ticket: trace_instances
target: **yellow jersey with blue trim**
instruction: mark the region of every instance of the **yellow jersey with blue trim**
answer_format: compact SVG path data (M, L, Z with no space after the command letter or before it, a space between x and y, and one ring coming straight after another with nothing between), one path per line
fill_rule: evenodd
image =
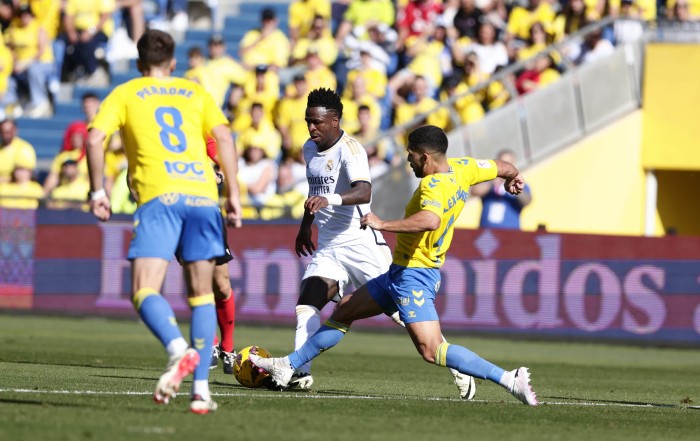
M452 241L455 221L460 215L468 196L469 186L482 182L494 179L497 175L497 166L493 160L478 160L468 157L447 159L450 167L449 172L432 174L422 178L418 187L406 207L405 214L406 218L422 210L426 210L437 214L441 220L439 228L435 230L416 233L398 233L396 246L394 252L393 263L404 267L427 268L440 268L444 262L445 255Z
M139 206L165 193L180 193L218 200L216 178L208 160L205 138L218 125L228 125L228 121L209 93L201 86L186 79L170 77L165 78L143 77L134 79L115 88L101 104L99 111L90 127L100 130L109 136L117 130L121 130L133 187L139 195Z

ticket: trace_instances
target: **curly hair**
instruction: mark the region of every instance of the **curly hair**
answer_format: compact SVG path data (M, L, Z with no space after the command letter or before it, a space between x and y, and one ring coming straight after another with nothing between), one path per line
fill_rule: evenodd
M307 107L323 107L328 110L332 110L336 112L339 119L342 118L343 106L340 96L334 90L323 88L319 88L310 92L308 96Z

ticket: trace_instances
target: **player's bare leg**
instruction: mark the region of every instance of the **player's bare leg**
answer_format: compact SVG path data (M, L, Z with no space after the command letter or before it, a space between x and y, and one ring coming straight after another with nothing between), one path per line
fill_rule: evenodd
M321 326L320 317L320 310L339 293L339 288L338 281L329 278L312 276L302 280L299 299L295 308L296 317L297 321L295 333L295 350L301 348L308 338L315 334ZM311 369L311 363L309 362L298 368L294 374L290 382L289 387L302 390L309 389L313 383L313 378L310 373Z
M453 380L459 391L460 397L467 400L471 400L474 398L476 391L476 384L473 378L469 375L461 373L455 369L448 368L453 377ZM398 310L389 316L394 322L400 326L405 327L404 323L400 318ZM443 335L442 337L443 341L446 341Z
M416 348L425 361L442 366L447 366L474 377L490 380L504 387L519 400L525 404L532 405L538 405L536 396L530 385L530 375L527 368L522 367L508 372L480 357L468 349L457 345L451 345L443 340L439 321L422 321L406 324L406 328Z

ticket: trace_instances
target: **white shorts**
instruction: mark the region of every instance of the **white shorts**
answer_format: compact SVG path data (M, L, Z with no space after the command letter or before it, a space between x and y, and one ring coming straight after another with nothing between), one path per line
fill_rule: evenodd
M302 280L312 277L322 277L338 281L339 287L338 294L331 300L336 302L341 298L346 287L351 283L356 289L389 270L392 259L390 248L386 245L379 245L372 242L367 242L344 246L323 248L314 252L312 259L307 267Z

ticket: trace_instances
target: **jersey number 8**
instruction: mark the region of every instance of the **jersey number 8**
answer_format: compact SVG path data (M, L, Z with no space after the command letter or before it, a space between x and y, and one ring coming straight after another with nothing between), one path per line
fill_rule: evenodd
M155 119L161 130L159 134L163 146L168 150L175 153L181 153L185 151L187 147L187 140L184 133L181 128L183 121L182 114L177 108L171 107L158 107L155 112Z

